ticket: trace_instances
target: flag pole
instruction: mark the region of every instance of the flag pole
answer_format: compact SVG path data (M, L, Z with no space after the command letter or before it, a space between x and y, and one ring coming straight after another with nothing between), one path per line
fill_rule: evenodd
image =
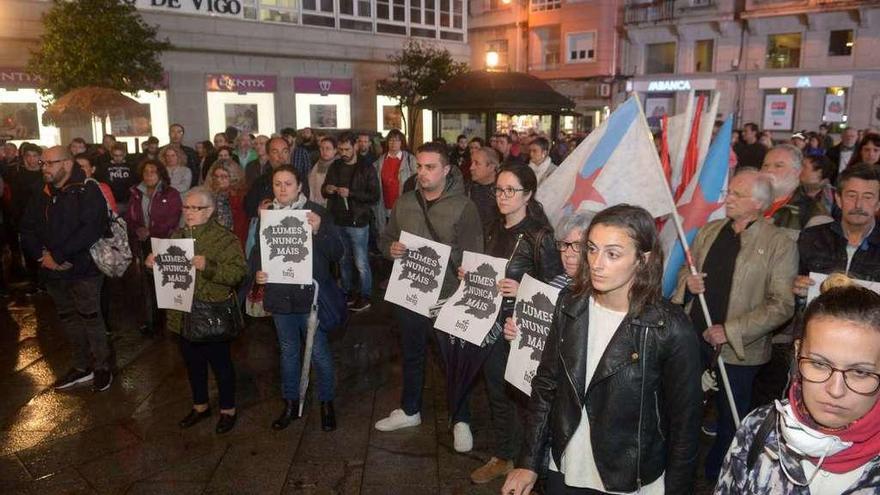
M666 183L666 187L663 188L667 198L671 206L671 216L673 220L679 240L683 248L685 254L685 258L691 274L695 276L699 274L694 263L687 239L680 216L678 213L677 206L673 197L670 184ZM717 361L719 373L721 376L728 402L736 428L740 426L740 420L732 392L724 361L719 352L718 354ZM700 293L698 296L701 308L706 322L709 327L713 325L708 309L704 293ZM642 117L640 120L641 125L648 127L641 104L640 100L634 96ZM665 177L661 167L658 167L662 177ZM695 176L692 180L699 180ZM655 164L659 164L659 158Z

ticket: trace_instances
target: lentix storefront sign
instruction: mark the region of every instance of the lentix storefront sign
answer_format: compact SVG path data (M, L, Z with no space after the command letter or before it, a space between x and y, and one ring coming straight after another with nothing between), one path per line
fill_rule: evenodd
M229 17L243 18L244 12L242 0L122 0L126 3L134 6L139 9L150 10L155 10L174 13L179 13L203 15L213 15Z
M207 91L217 91L243 93L254 92L275 92L276 88L276 76L229 74L206 74L206 87Z

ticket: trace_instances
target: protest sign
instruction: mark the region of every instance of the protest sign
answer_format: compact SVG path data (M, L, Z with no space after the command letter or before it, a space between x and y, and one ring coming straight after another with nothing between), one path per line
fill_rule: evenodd
M438 302L451 251L451 247L403 231L398 241L406 246L407 251L404 257L395 260L385 295L385 300L425 316L430 316L430 308Z
M816 283L809 287L807 295L807 303L809 303L823 292L822 287L831 275L811 272L808 277ZM880 282L873 282L851 278L849 279L861 286L869 289L880 294Z
M195 283L196 271L193 265L194 249L194 239L163 239L151 238L152 251L154 255L154 283L156 294L157 308L172 309L187 312L191 311Z
M268 276L268 283L312 285L312 258L313 254L312 235L312 229L307 219L308 210L260 210L260 249L262 269Z
M504 278L506 266L508 260L466 251L463 255L462 267L465 275L456 292L447 301L441 309L435 323L437 329L477 345L481 345L494 323L500 310L502 296L497 284Z
M515 304L514 317L518 330L517 337L511 342L505 375L506 380L527 395L531 396L531 381L536 372L551 325L556 303L560 290L539 281L526 274L523 278L519 287Z

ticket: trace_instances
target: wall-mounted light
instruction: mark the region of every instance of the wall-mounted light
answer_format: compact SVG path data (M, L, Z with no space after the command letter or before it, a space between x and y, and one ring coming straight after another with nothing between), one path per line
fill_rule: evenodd
M780 93L783 94L787 94L788 90L788 88L787 87L784 87L780 88Z
M494 51L487 51L485 57L485 61L487 69L494 69L498 66L499 62L499 56L498 52Z

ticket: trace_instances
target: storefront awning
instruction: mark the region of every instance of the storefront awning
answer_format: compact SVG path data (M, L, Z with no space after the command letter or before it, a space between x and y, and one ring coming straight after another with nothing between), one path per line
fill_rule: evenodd
M512 114L557 114L574 111L575 103L570 99L556 91L544 81L528 74L516 72L473 71L458 76L448 81L432 96L421 101L418 106L431 110L446 112L468 112L473 113L492 112Z

